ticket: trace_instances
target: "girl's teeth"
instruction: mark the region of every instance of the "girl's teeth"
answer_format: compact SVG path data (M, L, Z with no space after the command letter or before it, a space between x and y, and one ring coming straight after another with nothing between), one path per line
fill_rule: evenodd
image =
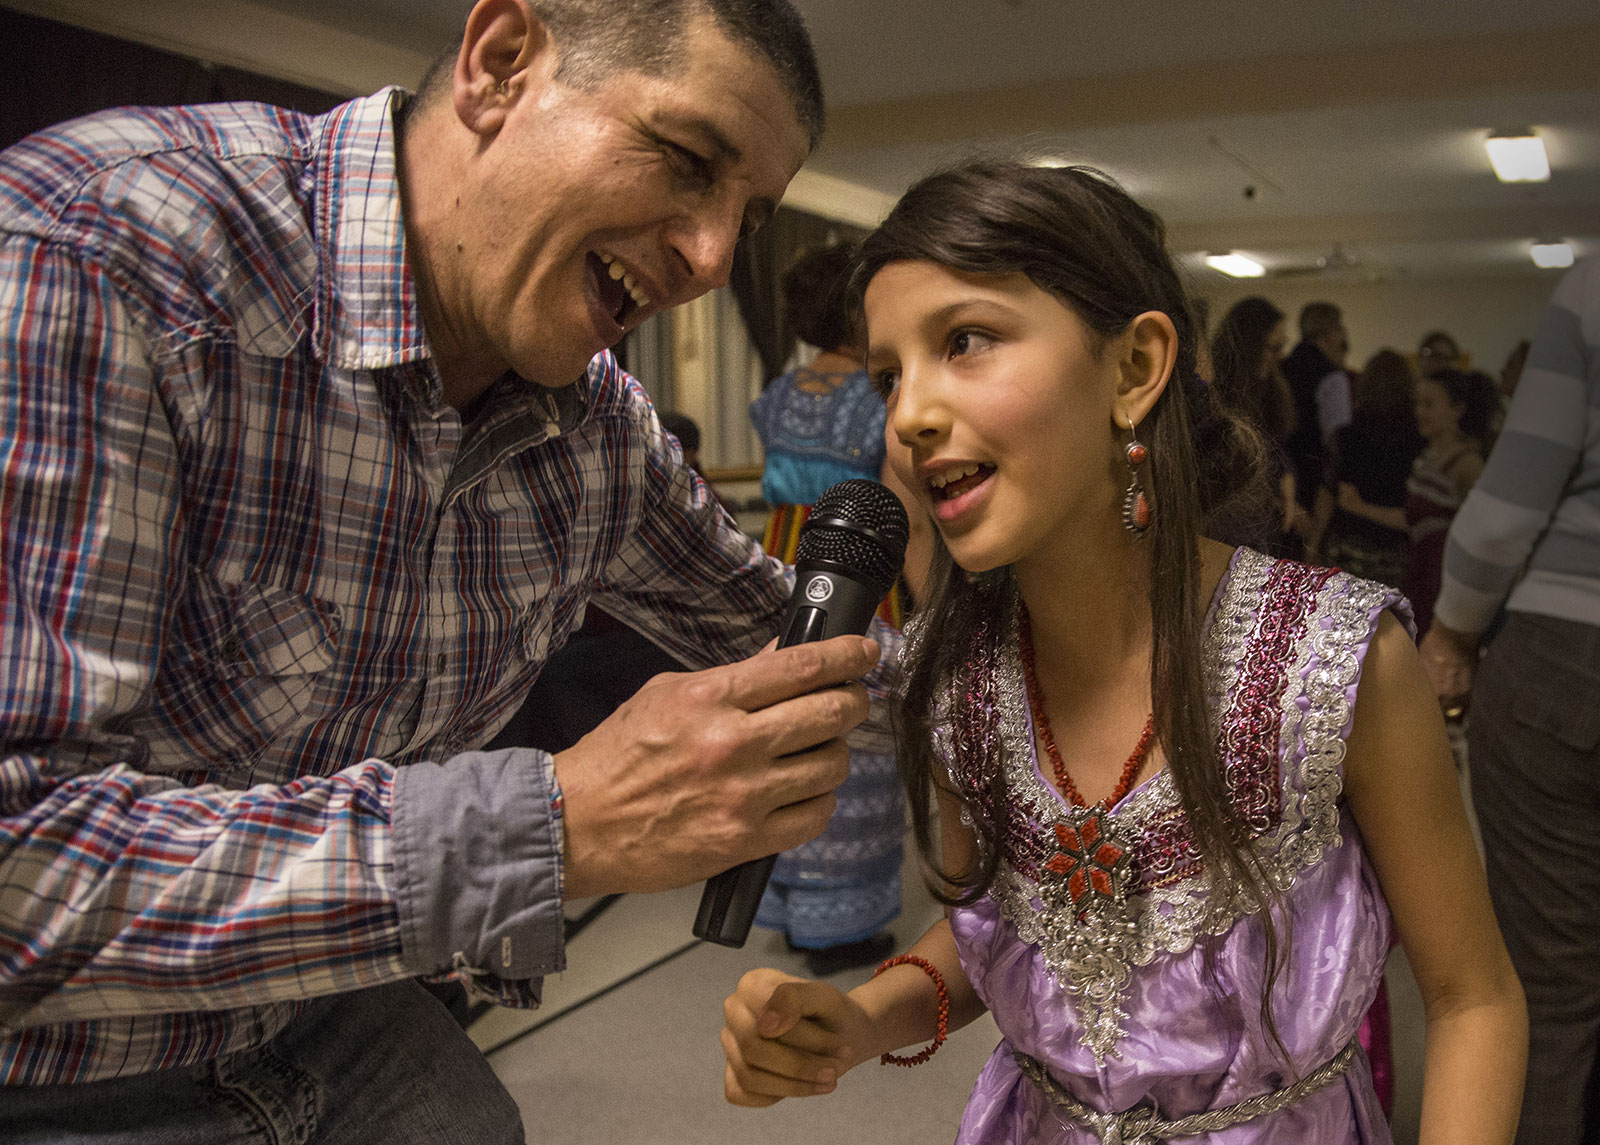
M981 467L973 464L957 470L949 470L932 479L931 484L936 488L943 488L950 484L977 473Z

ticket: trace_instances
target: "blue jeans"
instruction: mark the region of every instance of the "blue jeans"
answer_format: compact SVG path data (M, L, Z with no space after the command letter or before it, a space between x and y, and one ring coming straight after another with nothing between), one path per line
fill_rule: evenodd
M9 1145L417 1145L523 1145L524 1136L516 1104L443 1005L412 981L313 1000L295 1021L264 1045L204 1064L78 1085L0 1087L0 1137Z

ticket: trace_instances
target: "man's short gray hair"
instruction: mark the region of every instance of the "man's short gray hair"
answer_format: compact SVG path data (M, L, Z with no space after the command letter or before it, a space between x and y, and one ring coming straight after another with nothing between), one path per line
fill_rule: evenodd
M684 45L691 17L704 13L729 40L754 52L771 66L793 101L795 114L814 148L824 127L824 106L817 61L804 21L788 0L528 0L530 8L544 21L561 55L557 77L578 88L591 89L618 72L632 71L654 76L670 76L684 67ZM454 47L436 59L419 86L419 103L431 102L447 93L458 50Z

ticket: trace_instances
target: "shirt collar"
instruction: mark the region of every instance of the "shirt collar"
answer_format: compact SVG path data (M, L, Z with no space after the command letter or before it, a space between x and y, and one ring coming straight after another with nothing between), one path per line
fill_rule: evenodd
M314 338L326 362L343 369L377 369L429 357L413 280L407 265L396 158L394 114L407 93L391 86L375 94L340 105L318 120L312 205L324 261L315 302Z

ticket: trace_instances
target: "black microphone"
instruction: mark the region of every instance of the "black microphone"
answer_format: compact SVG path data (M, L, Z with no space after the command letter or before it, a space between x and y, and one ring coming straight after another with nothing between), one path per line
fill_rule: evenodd
M901 572L909 530L907 515L898 497L883 484L865 479L851 479L833 485L818 498L800 534L795 558L795 585L781 622L779 648L850 634L865 634L877 608ZM693 930L696 937L729 947L743 947L777 858L776 854L741 864L707 880Z

